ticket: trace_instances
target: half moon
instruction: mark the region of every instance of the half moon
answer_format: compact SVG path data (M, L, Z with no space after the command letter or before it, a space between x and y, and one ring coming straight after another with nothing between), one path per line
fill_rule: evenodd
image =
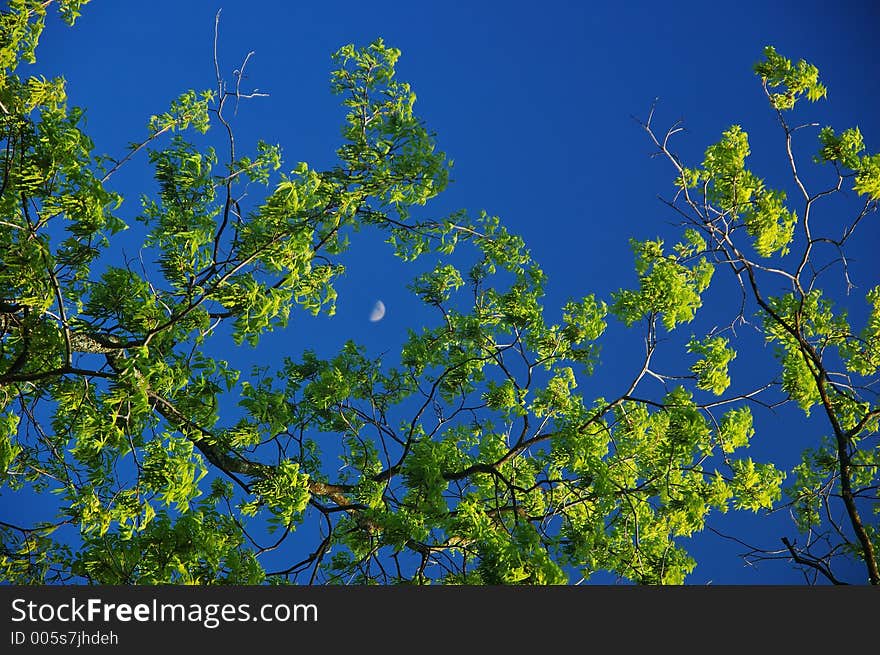
M375 304L370 314L369 319L372 322L377 322L381 320L385 315L386 309L384 303L379 299Z

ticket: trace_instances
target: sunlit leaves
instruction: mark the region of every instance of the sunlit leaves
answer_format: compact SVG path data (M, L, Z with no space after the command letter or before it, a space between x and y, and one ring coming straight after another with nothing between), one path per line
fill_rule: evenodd
M846 129L838 136L832 127L826 126L820 131L819 138L822 147L816 158L817 162L838 162L842 166L856 172L853 188L858 194L867 195L870 200L880 200L880 155L863 154L865 150L864 140L858 127Z
M799 531L806 532L821 523L821 514L823 507L822 488L827 485L837 466L837 457L827 441L818 449L809 448L804 450L801 462L793 468L793 481L787 486L786 495L793 500L794 518Z
M168 506L173 503L182 511L186 511L191 501L200 494L198 483L207 473L200 458L193 453L193 442L184 439L170 438L165 442L154 440L149 442L144 449L143 470L143 480L148 488L161 492L163 500Z
M366 48L356 49L351 43L339 49L333 57L339 68L331 74L331 87L335 93L345 96L342 104L348 108L347 123L342 133L348 142L338 150L338 155L353 171L362 172L355 180L359 188L379 196L383 202L405 212L405 206L422 204L442 191L448 183L449 168L444 153L435 151L433 137L412 112L416 97L408 84L394 80L394 66L401 53L397 48L388 48L380 38Z
M736 357L736 353L732 348L728 348L728 342L725 338L716 336L700 341L693 337L687 347L689 352L695 353L704 357L691 367L692 372L697 376L697 387L704 390L710 390L717 395L721 394L730 386L730 378L728 372L728 363Z
M785 478L785 473L777 470L773 464L755 464L751 458L733 461L734 478L731 484L734 495L734 506L738 509L748 509L756 512L761 509L772 507L773 503L781 497L781 485Z
M729 210L749 203L759 182L754 175L745 170L745 160L750 151L747 133L738 125L734 125L722 134L722 139L706 149L701 178L712 182L708 193L709 199L723 210Z
M555 375L548 380L546 387L537 391L530 409L537 417L554 416L571 411L573 403L578 403L580 399L572 398L571 392L577 385L573 370L567 366L556 371Z
M4 133L7 144L0 158L5 192L0 202L6 228L0 242L6 255L12 259L10 273L15 271L14 260L19 259L46 266L54 260L64 268L63 281L76 290L88 274L90 262L98 255L98 247L106 245L107 237L125 228L124 223L111 213L121 204L121 198L103 187L92 168L92 142L81 130L83 111L77 108L66 110L63 81L30 81L25 86L12 77L7 90L15 96L6 102L12 110L36 114L31 117L0 113L0 124L5 123ZM35 225L45 228L51 223L53 230L65 229L70 236L63 240L55 253L51 253L47 240L48 228L32 235ZM38 282L46 276L17 276L20 282L30 279L30 285Z
M480 562L477 570L482 584L535 584L539 585L566 583L566 577L558 564L549 557L546 550L542 548L537 533L529 527L523 526L513 531L512 538L500 531L495 531L487 538L480 541Z
M875 287L866 293L866 300L871 305L871 310L865 326L858 336L849 340L842 350L842 353L846 359L849 370L867 376L874 374L880 367L880 287Z
M126 539L110 532L97 539L87 534L83 547L75 554L69 557L72 572L87 579L104 581L109 584L257 584L263 582L265 575L253 552L244 545L245 538L230 516L215 510L212 504L204 504L176 518L162 511L140 532Z
M22 449L13 439L16 435L19 421L19 417L14 414L8 413L0 414L0 480L5 480L9 474L9 470L13 462Z
M151 116L148 125L149 132L151 136L161 132L181 130L186 130L191 126L199 132L204 133L209 129L210 124L208 108L210 103L214 98L213 91L204 91L200 93L191 90L184 93L171 103L170 109L162 114Z
M730 453L741 447L748 446L751 438L754 434L753 419L752 413L749 407L745 406L731 410L722 416L718 429L718 435L723 452Z
M772 106L781 110L787 110L792 109L799 98L805 93L809 101L816 101L826 96L827 90L818 80L818 68L802 60L794 64L789 60L777 53L773 46L767 46L764 50L764 59L754 66L754 70L766 83L772 89L780 88L779 92L773 92L770 97Z
M0 538L5 546L0 558L0 578L12 584L41 584L53 578L59 562L69 562L71 558L71 550L69 546L60 544L50 535L53 531L51 526L44 530L23 534L10 527L0 526Z
M819 342L836 345L846 353L850 347L846 344L850 333L845 314L834 314L831 302L822 297L821 291L817 289L801 298L792 293L769 299L770 313L765 313L764 322L767 340L777 344L777 356L782 360L782 388L806 411L821 399L821 393L817 363L809 344ZM794 325L802 335L802 339L797 337Z
M880 154L876 154L863 157L859 164L855 180L854 189L859 194L866 195L872 200L880 200Z
M870 315L858 335L816 284L803 284L811 259L766 295L762 285L793 247L799 218L784 196L745 167L750 148L746 131L734 125L706 150L701 167L678 167L676 205L685 224L678 239L632 240L638 284L603 299L583 288L560 307L545 308L546 277L521 238L494 216L457 211L438 217L425 204L447 185L449 164L415 110L415 92L394 73L401 52L377 40L363 49L347 44L337 52L330 83L346 110L337 162L323 171L301 161L287 170L279 147L210 133L211 115L222 117L223 98L189 90L149 121L146 137L121 160L95 159L78 109L66 109L63 82L4 74L0 126L12 136L0 163L7 180L0 201L0 400L0 479L12 489L58 493L62 519L79 530L76 553L50 538L54 524L39 525L26 540L0 527L2 580L40 582L52 575L49 560L70 579L101 583L259 583L267 580L258 553L283 550L294 530L312 556L271 580L364 583L558 584L604 571L641 584L682 584L695 567L685 539L706 528L714 512L769 509L779 498L784 472L738 455L753 441L764 389L742 393L729 371L741 324L756 328L776 349L780 373L766 388L809 409L820 403L840 438L810 452L795 472L791 499L799 527L811 530L840 474L841 452L852 453L851 480L863 498L876 487L877 455L859 445L875 435L880 414L861 394L880 364L880 290L868 293ZM349 242L366 230L379 234L401 260L416 263L409 288L429 317L399 347L377 355L349 340L334 354L301 340L245 373L222 348L251 344L305 312L332 317ZM144 149L156 183L143 189L142 248L117 256L120 198L108 189L112 174ZM821 156L870 200L878 196L878 167L856 128L838 135L828 127L820 132ZM758 68L778 109L825 94L812 67L783 59L770 48ZM621 389L608 393L601 354L610 312L644 338L645 354ZM743 294L730 327L699 324L703 339L667 333L698 318L714 272L730 268ZM14 13L0 19L15 43L0 47L0 59L8 68L32 49L43 13L34 2L16 0ZM851 375L829 373L825 364L837 356ZM760 294L761 322L753 325L751 294ZM320 541L299 526L320 524ZM60 5L72 18L77 1Z
M282 460L271 475L255 484L253 490L256 498L242 506L242 514L253 516L259 508L263 506L267 507L271 513L269 520L272 529L292 527L295 521L307 505L310 497L308 486L309 475L301 472L298 463L287 460Z
M425 303L431 305L439 305L449 300L451 293L461 287L464 282L458 270L453 265L438 265L433 271L420 275L410 287L413 292Z
M488 389L485 395L488 407L495 410L511 410L519 404L519 402L517 390L512 380L506 380L499 385L491 381L489 382Z
M167 313L156 297L148 282L132 271L115 267L108 267L99 280L93 283L85 303L85 312L104 325L107 333L125 335L144 335L167 318Z
M786 254L792 241L794 228L797 222L797 215L784 205L786 197L783 191L768 189L763 181L745 167L745 161L750 152L747 133L736 124L724 132L720 141L707 148L702 169L685 169L676 184L694 188L701 181L705 186L707 199L732 219L740 218L749 235L753 237L753 247L760 256L769 257L776 253Z
M750 235L754 237L753 246L758 254L763 257L768 257L777 252L784 255L788 253L797 219L796 213L787 210L783 203L786 195L782 192L771 190L765 190L761 184L756 191L754 201L743 211L743 220Z
M819 131L819 139L822 146L820 151L816 158L817 162L837 162L846 167L854 170L858 168L861 154L864 150L864 142L861 132L858 127L846 129L838 136L832 127L826 126Z
M0 23L0 66L3 70L0 76L0 90L2 92L8 69L14 69L21 61L31 63L35 61L34 52L44 25L48 4L40 0L8 0L8 10L4 11ZM55 4L60 15L67 24L72 25L79 15L81 7L90 0L59 0Z
M584 342L598 339L605 330L606 326L604 319L608 309L604 302L595 300L595 296L590 295L577 302L572 300L563 307L563 333L572 345L578 345Z
M464 469L465 457L457 445L455 438L439 441L423 440L414 444L411 457L407 459L403 472L410 490L409 495L413 503L424 506L427 514L442 515L448 506L443 496L449 482L444 476L444 473Z
M613 294L614 302L610 310L628 326L649 315L661 315L662 323L667 330L672 330L677 324L691 321L702 303L701 294L708 287L714 268L704 257L691 267L684 264L674 255L664 255L662 240L647 241L641 242L631 239L631 245L636 255L636 269L639 274L640 287L638 291L625 289Z

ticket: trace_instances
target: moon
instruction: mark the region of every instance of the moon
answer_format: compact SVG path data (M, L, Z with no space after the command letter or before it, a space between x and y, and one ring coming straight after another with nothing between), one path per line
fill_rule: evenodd
M379 299L375 304L369 316L370 322L377 322L381 320L385 315L386 309L384 303Z

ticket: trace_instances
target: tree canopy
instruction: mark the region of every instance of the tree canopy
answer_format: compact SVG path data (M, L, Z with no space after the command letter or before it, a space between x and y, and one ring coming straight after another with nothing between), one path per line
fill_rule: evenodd
M785 559L813 581L878 584L880 280L841 299L841 281L850 286L846 248L876 211L880 194L880 155L868 152L858 127L820 127L793 117L827 95L814 65L789 60L768 45L755 67L756 85L779 122L789 170L770 172L797 189L791 198L747 167L750 144L743 126L730 126L699 162L685 163L672 146L679 125L658 131L651 112L641 127L670 168L667 208L680 224L672 238L633 236L634 272L610 298L585 293L550 311L541 304L547 278L521 238L490 214L423 217L448 183L451 163L415 110L415 93L394 74L400 51L378 39L364 47L344 46L333 55L330 87L347 111L334 166L323 169L284 160L277 144L237 142L229 114L252 93L218 74L216 89L186 92L147 120L143 133L119 159L96 154L82 123L84 109L67 106L64 80L20 76L19 65L32 60L49 9L73 25L83 0L12 0L0 19L0 477L4 504L52 493L59 511L23 525L0 519L0 579L14 583L191 584L324 583L564 584L606 572L640 584L684 584L697 563L688 552L688 537L707 528L714 513L788 507L794 521L790 535L768 534L760 556ZM436 313L433 324L413 327L398 352L378 355L351 341L333 357L320 357L309 344L239 371L221 356L230 347L248 349L301 312L332 314L349 244L368 231L379 232L396 255L413 266L412 293ZM747 455L761 413L785 404L799 405L813 430L795 445L802 461L791 469ZM646 351L628 386L591 397L578 390L601 383L603 334L613 327L643 332ZM136 157L148 158L155 181L145 182L137 221L123 219L113 175ZM776 372L766 380L732 380L727 367L736 356L768 359ZM688 328L713 292L726 310L725 323L705 335ZM124 229L143 235L138 258L120 258L113 242ZM262 556L290 550L287 566L267 569ZM861 577L840 579L837 562L857 562ZM864 306L851 320L846 305L855 295ZM769 348L757 348L742 334L757 332ZM670 363L656 364L662 349L677 349ZM812 161L794 145L814 141Z

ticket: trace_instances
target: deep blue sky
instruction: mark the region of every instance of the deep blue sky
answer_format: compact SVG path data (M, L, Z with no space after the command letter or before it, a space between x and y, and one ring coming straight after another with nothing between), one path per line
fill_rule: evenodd
M844 128L859 124L870 150L880 150L880 76L876 75L878 4L867 2L517 2L328 2L159 0L143 3L92 0L72 31L51 20L38 52L38 72L66 77L71 103L87 107L87 129L99 151L118 157L128 143L142 138L148 115L160 112L185 89L214 89L212 45L215 12L222 7L220 58L227 76L254 49L245 85L271 94L242 104L236 117L237 142L243 152L259 138L282 145L288 170L301 160L315 167L331 166L343 113L328 87L331 53L346 42L364 46L379 36L403 52L397 76L411 83L418 97L416 111L438 135L439 147L455 160L452 186L423 212L440 216L459 207L499 215L512 230L521 234L549 277L546 305L552 318L566 299L594 292L602 298L635 280L628 239L672 235L673 217L656 198L670 193L673 174L667 163L650 157L652 146L632 116L644 118L655 98L660 98L654 122L661 129L682 118L688 130L675 143L693 165L728 126L738 122L752 136L752 166L771 186L788 184L781 133L751 67L769 43L786 57L814 62L829 90L827 101L804 108L803 119ZM352 249L335 320L294 319L291 329L267 339L268 352L296 355L309 346L329 355L346 339L355 338L375 352L398 348L408 326L415 327L423 315L403 285L413 276L369 235ZM801 577L785 564L746 568L736 555L744 549L709 534L695 540L693 551L700 563L689 583L797 583ZM634 331L604 344L606 366L584 395L610 395L622 391L620 372L641 353L640 334ZM113 180L127 198L122 215L131 218L139 210L137 195L146 189L143 164L135 163ZM779 538L762 530L763 518L727 515L717 526L741 537L759 535L764 545ZM751 454L756 457L773 443L814 439L816 435L768 423ZM879 242L876 220L859 241L863 289L870 284L871 258ZM368 323L369 310L380 297L389 309L383 322ZM737 361L732 373L754 370L755 361ZM712 316L694 330L711 328Z

